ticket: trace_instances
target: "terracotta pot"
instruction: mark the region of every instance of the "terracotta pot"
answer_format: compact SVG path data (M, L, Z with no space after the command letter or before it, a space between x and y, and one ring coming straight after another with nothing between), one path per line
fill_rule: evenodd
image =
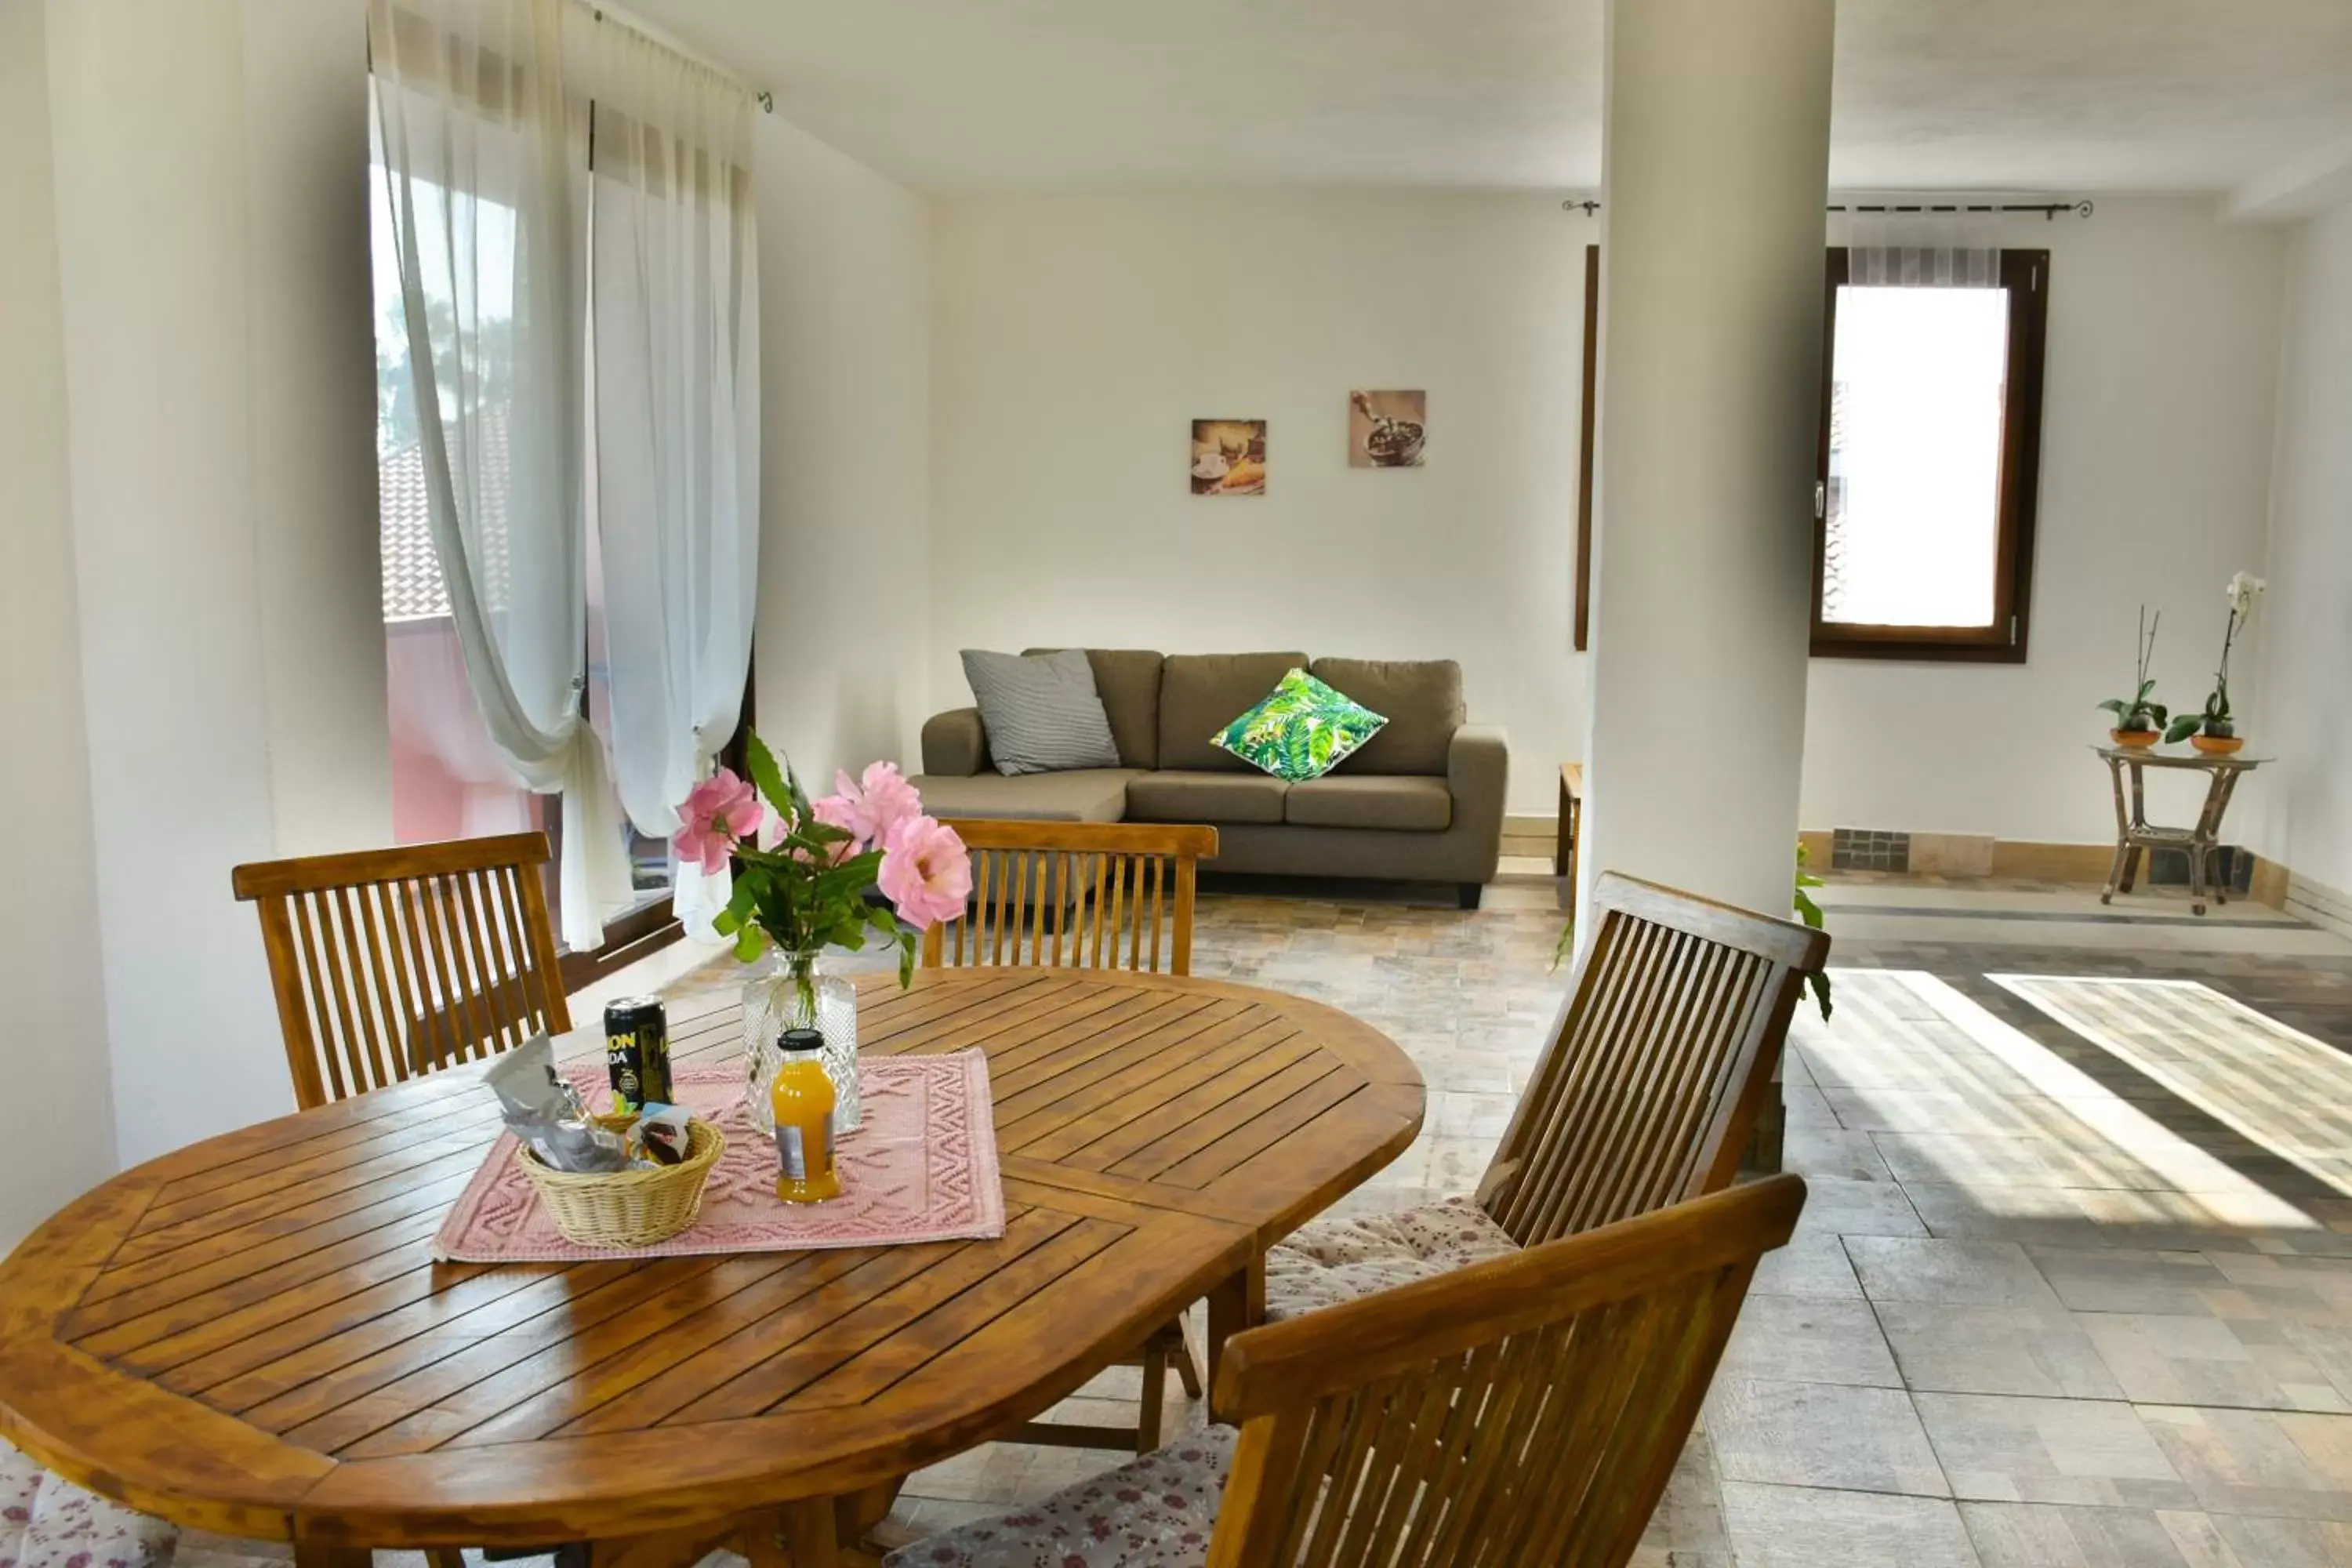
M2129 749L2147 749L2153 746L2160 737L2160 732L2156 731L2129 731L2116 729L2109 731L2111 741L2118 746Z
M2210 735L2200 731L2190 736L2191 745L2200 752L2215 755L2227 755L2237 752L2244 744L2243 737Z

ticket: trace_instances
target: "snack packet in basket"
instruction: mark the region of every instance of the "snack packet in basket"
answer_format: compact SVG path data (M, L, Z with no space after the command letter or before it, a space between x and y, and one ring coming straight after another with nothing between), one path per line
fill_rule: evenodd
M690 1113L686 1108L661 1104L647 1104L630 1131L630 1144L656 1165L667 1166L681 1163L691 1151Z
M498 1060L484 1075L484 1081L499 1096L506 1123L552 1170L582 1173L600 1173L627 1170L630 1164L623 1137L589 1121L576 1089L554 1071L551 1038L541 1034Z

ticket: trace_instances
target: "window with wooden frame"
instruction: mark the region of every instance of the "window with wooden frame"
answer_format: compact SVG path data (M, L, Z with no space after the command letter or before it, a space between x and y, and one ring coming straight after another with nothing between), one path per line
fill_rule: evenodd
M2000 250L1997 288L1851 284L1847 250L1829 250L1811 648L1815 656L2022 663L2027 652L2043 380L2049 252ZM1584 399L1576 560L1575 647L1588 646L1599 260L1597 246L1586 251Z

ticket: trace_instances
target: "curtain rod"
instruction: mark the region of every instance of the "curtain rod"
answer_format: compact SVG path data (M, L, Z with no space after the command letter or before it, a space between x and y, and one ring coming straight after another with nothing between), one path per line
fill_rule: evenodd
M753 89L734 72L690 48L663 30L621 8L596 4L588 7L595 21L618 26L674 54L713 73L749 93L765 113L773 114L774 102L772 93L766 89Z
M1830 213L1958 213L2040 214L2048 221L2064 214L2088 219L2094 213L2094 202L2088 198L2067 202L2021 204L1917 204L1828 205L1824 210ZM1561 204L1563 210L1579 211L1590 218L1600 211L1602 204L1596 199L1564 199Z

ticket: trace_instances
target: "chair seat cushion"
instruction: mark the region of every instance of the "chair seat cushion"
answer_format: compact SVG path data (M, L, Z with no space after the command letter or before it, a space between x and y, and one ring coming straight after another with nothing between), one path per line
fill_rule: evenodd
M1237 1435L1234 1427L1213 1426L1058 1492L1027 1509L964 1525L896 1551L884 1559L885 1568L1202 1568Z
M1225 773L1192 771L1162 771L1136 776L1127 788L1128 814L1130 819L1146 822L1276 824L1282 822L1287 781L1263 773Z
M157 1568L172 1560L178 1531L169 1522L133 1511L64 1480L11 1446L0 1442L0 1563L15 1568Z
M1285 799L1286 819L1293 825L1412 831L1444 832L1452 823L1452 796L1444 777L1375 775L1335 775L1293 784Z
M1313 1221L1268 1251L1266 1261L1266 1316L1269 1321L1286 1320L1520 1250L1517 1242L1470 1198L1457 1196L1393 1213Z
M1125 816L1129 781L1140 776L1135 770L1105 768L1007 776L987 772L969 776L920 775L909 781L918 791L925 811L933 816L1044 821L1118 822Z

